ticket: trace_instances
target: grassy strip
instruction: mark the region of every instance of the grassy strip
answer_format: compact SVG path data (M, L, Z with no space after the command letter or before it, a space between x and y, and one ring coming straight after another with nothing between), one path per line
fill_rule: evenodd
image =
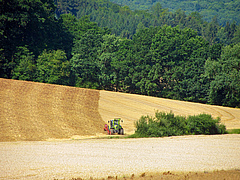
M231 129L227 130L227 133L230 134L240 134L240 129Z
M155 113L155 117L147 116L142 116L135 124L135 125L137 129L133 135L127 136L130 138L153 137L177 136L184 135L195 135L202 134L207 135L220 134L224 134L228 133L225 126L226 125L220 124L220 118L214 119L211 115L207 114L203 114L185 117L183 116L175 116L172 112L168 113L156 111Z

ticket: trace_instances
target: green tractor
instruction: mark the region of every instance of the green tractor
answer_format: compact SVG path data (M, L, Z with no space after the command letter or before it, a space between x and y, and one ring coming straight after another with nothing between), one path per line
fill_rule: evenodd
M124 121L120 119L122 118L116 118L107 122L111 124L110 125L109 127L106 123L105 126L104 131L107 131L109 135L116 133L122 135L124 135L124 130L120 124L120 122L122 122Z

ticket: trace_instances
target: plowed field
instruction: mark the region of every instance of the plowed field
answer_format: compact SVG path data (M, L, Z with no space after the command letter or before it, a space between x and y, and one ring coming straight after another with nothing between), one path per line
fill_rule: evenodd
M240 109L215 106L137 95L86 89L39 83L4 79L0 79L0 175L0 179L45 179L83 177L83 178L116 176L121 177L125 175L132 176L132 179L152 179L151 176L138 177L143 173L153 174L152 178L158 179L165 178L175 178L210 179L217 177L221 179L239 179L240 175L240 135L198 136L189 136L162 138L136 139L85 139L91 137L107 136L103 129L105 122L118 116L124 120L123 127L127 134L132 134L134 130L134 121L138 120L142 115L154 115L155 110L164 111L184 116L205 113L221 118L221 122L226 125L227 129L240 128ZM175 171L178 175L169 173ZM230 171L218 171L216 170L232 170ZM157 171L160 175L154 175ZM194 174L188 173L191 170ZM203 172L197 174L194 172Z
M126 176L130 177L133 173L137 180L144 172L148 176L157 172L161 173L160 180L163 174L169 171L172 173L203 172L210 173L219 170L233 170L233 174L229 173L222 177L216 176L218 180L220 179L239 180L240 176L240 135L217 135L213 136L189 136L156 138L130 139L98 139L76 140L55 141L51 142L46 141L22 142L0 142L0 179L21 179L28 180L37 179L42 180L49 179L64 179L79 178L90 179L90 177L97 178L106 178L109 176L120 178Z

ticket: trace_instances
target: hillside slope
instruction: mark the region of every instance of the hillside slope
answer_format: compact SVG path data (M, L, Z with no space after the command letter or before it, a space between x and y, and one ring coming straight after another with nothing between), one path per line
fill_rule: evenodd
M154 115L155 110L170 112L171 110L174 114L183 116L205 113L211 114L215 117L220 117L222 122L229 129L240 128L240 109L231 108L179 101L167 99L145 96L114 92L93 90L63 86L39 83L23 81L4 79L0 79L0 141L19 141L73 138L79 138L79 136L96 136L102 133L107 134L103 130L104 124L109 120L116 117L124 119L123 126L127 134L133 134L135 129L134 122L144 115Z
M39 83L4 79L0 79L0 141L10 141L33 140L43 140L51 138L69 138L75 135L94 135L98 132L102 132L102 127L104 123L98 111L99 91L63 86L54 85Z

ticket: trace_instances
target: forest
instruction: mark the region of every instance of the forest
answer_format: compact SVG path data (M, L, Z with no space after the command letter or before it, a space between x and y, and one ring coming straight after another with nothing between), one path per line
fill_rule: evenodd
M197 12L202 15L203 20L210 22L214 16L217 16L218 20L221 25L226 25L227 22L234 22L234 21L239 23L240 19L240 14L239 16L240 8L240 0L200 0L196 1L190 0L110 0L110 1L120 5L127 5L132 10L146 10L159 3L161 4L163 8L167 8L170 12L175 12L180 9L186 13L186 14L190 14L193 12Z
M126 5L122 6L106 0L14 0L0 0L1 11L0 16L0 78L7 78L95 89L100 89L160 97L232 107L240 107L240 27L239 22L228 22L223 26L215 15L210 22L204 20L198 11L187 14L180 9L172 12L157 3L146 10L132 10Z

